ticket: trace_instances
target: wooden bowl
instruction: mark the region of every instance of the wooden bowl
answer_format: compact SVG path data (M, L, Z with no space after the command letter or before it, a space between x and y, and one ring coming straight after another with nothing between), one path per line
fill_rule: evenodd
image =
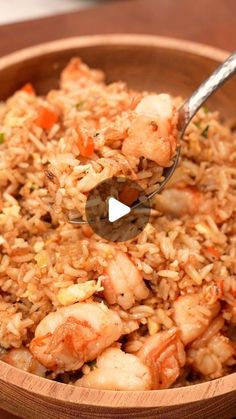
M17 52L0 59L0 98L4 99L25 83L30 81L35 85L38 92L43 93L57 86L59 73L70 57L80 55L90 66L102 68L107 74L108 81L122 79L135 88L169 92L175 95L187 96L207 77L217 64L226 58L226 52L210 47L179 40L139 35L111 35L109 36L91 36L55 41ZM25 418L45 419L56 418L164 418L216 418L214 417L231 418L236 415L236 373L210 382L187 387L156 391L124 391L116 392L85 389L50 381L19 370L0 361L0 407ZM210 106L220 110L224 116L235 116L236 102L236 77L225 85L209 102Z

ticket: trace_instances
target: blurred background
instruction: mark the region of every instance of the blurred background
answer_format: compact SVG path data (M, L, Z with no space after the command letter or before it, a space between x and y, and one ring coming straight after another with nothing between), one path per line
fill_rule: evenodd
M63 13L63 12L77 10L86 8L102 2L102 0L0 0L0 24L9 23L30 19L40 17L42 17L54 14Z
M57 39L86 35L120 33L133 33L166 36L200 42L229 50L235 50L236 30L235 20L236 12L236 0L101 0L0 0L0 56L21 48Z

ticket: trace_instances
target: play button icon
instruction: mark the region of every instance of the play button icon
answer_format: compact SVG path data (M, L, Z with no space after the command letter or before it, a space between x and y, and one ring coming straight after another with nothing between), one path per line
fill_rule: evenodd
M108 218L110 222L114 222L118 220L128 214L129 214L131 210L129 206L126 205L114 198L110 197L109 199L108 197Z
M115 242L122 242L131 240L143 231L149 220L150 212L150 204L146 197L145 192L138 183L130 179L122 177L112 177L96 185L89 193L87 199L85 211L87 220L94 233L107 240ZM133 208L138 204L138 208Z

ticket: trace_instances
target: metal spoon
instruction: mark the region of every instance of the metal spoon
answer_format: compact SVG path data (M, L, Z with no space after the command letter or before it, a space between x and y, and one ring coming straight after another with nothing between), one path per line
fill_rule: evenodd
M180 138L182 138L188 125L196 113L206 100L230 78L236 74L236 50L226 60L226 61L217 68L206 81L204 81L184 103L179 110L179 118L178 127L180 134ZM161 192L173 174L178 164L181 149L179 145L171 166L164 169L163 174L164 179L159 184L157 190L146 196L146 200L150 200L152 197ZM80 219L69 220L70 223L75 224L83 224L87 222ZM132 210L138 208L144 201L133 204L131 208Z
M201 84L194 92L183 104L179 110L179 118L178 127L180 134L180 138L183 138L183 136L187 127L194 116L200 108L211 95L216 91L230 78L236 74L236 50L212 73L210 77ZM150 194L147 198L148 199L152 198L156 194L161 192L173 174L178 164L179 159L180 155L180 147L178 147L176 154L174 158L172 166L168 167L164 169L163 174L164 179L159 185L157 190Z

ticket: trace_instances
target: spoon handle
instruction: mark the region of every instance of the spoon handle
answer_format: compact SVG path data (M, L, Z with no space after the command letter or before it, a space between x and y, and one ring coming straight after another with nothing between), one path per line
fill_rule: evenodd
M233 75L236 74L236 50L227 58L225 62L216 69L207 80L203 82L191 96L189 99L187 99L180 109L179 112L179 128L182 136L186 127L195 114L202 105L214 91L215 91Z

